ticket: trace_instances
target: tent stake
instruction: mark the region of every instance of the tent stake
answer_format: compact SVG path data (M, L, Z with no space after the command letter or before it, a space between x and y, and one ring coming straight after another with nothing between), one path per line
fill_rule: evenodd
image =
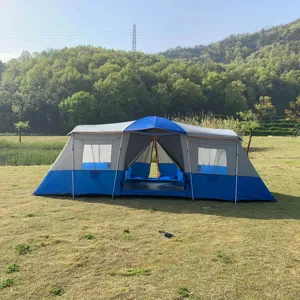
M238 162L239 146L239 140L237 140L236 149L236 170L235 174L236 172L235 188L235 203L237 203L238 186Z
M72 138L71 136L72 140L72 197L74 201L75 198L75 170L74 172L75 167L75 163L74 146L74 133L72 133Z
M114 181L112 196L112 199L114 199L115 190L117 177L118 170L120 158L121 151L122 147L123 139L123 131L122 134L120 144L118 156L116 169Z
M186 137L187 141L187 148L188 156L189 166L190 176L191 188L192 194L192 198L193 202L195 200L194 197L194 191L193 184L192 175L191 164L190 155L189 146L188 137Z

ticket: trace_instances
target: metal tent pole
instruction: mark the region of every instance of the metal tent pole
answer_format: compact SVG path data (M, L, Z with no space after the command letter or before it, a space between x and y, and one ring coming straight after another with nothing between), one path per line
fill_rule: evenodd
M122 133L121 139L120 143L118 156L116 170L115 175L114 182L113 186L112 199L114 199L115 189L116 185L117 175L119 164L121 151L122 147L123 139L123 131Z
M71 137L72 141L72 198L75 199L75 163L74 146L74 134L73 132Z
M193 186L192 173L191 164L190 155L189 146L188 137L186 137L187 141L187 147L188 157L189 165L190 177L191 185L192 197L193 202L194 200L194 190Z
M238 164L239 160L238 162L239 148L239 140L237 140L236 149L236 167L235 174L236 172L235 177L236 177L235 180L235 203L236 203L238 199L237 200L238 192Z

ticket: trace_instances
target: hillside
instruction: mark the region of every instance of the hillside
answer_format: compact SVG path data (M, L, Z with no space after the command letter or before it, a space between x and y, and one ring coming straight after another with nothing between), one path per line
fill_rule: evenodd
M162 55L149 55L144 53L109 50L100 47L86 46L43 51L39 53L23 52L19 59L14 59L1 66L0 97L0 132L14 132L14 123L21 121L29 121L31 132L52 133L65 133L77 124L116 122L136 119L147 115L170 116L187 116L209 112L229 116L236 116L236 113L253 107L261 96L270 96L276 109L277 115L282 116L290 101L295 101L300 94L300 19L290 24L273 28L250 35L237 35L205 47L170 50L165 53L170 59ZM177 52L180 59L172 59Z
M261 31L250 34L243 34L233 35L220 41L211 44L207 46L201 45L193 47L178 47L170 49L160 54L172 59L176 58L189 59L205 62L210 59L216 62L223 63L230 63L238 58L245 59L254 55L264 53L268 46L272 46L272 48L285 48L295 53L300 53L300 18L295 21L285 25L277 26L267 30L262 29Z

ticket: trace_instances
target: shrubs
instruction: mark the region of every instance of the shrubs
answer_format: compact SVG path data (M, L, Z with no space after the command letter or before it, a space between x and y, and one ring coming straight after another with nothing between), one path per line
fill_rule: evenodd
M0 289L5 289L3 288L11 287L15 282L13 278L6 278L8 279L4 279L0 281Z
M17 272L20 270L20 266L16 264L10 264L8 265L7 265L5 269L5 273L9 274Z
M54 296L62 296L64 292L62 288L60 287L54 287L50 290L50 294Z
M230 129L237 133L239 136L248 135L246 123L248 123L244 121L240 121L231 117L225 119L219 118L211 114L210 115L199 117L196 116L192 117L180 118L176 117L172 120L179 122L199 126L210 128L223 129ZM295 121L282 119L283 120L274 120L266 122L260 123L258 127L254 129L254 135L259 136L266 136L270 135L279 136L286 136L295 135L300 124Z
M224 119L220 118L217 117L212 114L208 114L208 115L197 117L198 116L181 118L177 117L173 118L173 121L179 122L192 125L210 128L221 129L230 129L237 133L240 137L241 136L245 135L242 129L241 122L237 119L232 118L234 117L228 117Z
M20 255L22 255L30 253L32 250L30 246L31 245L24 244L20 244L16 246L15 249Z
M93 234L89 233L85 233L84 236L85 239L90 240L96 239L95 238L95 236Z
M300 126L297 122L288 120L280 120L276 121L273 121L261 123L259 127L253 133L257 136L266 136L270 135L277 136L286 136L295 135L297 132L297 127Z

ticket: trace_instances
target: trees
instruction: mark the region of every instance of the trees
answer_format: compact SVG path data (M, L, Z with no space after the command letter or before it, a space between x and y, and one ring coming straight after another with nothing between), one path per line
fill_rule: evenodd
M53 133L64 133L76 124L116 122L130 120L149 115L170 116L185 116L202 112L211 112L215 114L235 116L237 112L250 110L258 114L259 119L269 119L276 113L282 115L290 102L300 94L300 51L299 22L284 26L282 32L277 28L249 35L236 35L208 46L198 46L194 49L186 48L174 49L184 53L175 59L169 59L162 55L151 55L135 52L108 50L99 47L81 46L56 50L51 49L38 53L31 54L25 51L19 59L14 59L6 63L0 84L0 131L5 132L13 131L15 122L22 120L29 120L32 132Z
M239 111L243 111L247 109L247 103L246 98L244 94L246 89L246 86L239 80L235 81L232 81L225 89L225 106L228 114L233 115L234 115Z
M176 114L176 112L180 111L184 113L191 112L197 113L201 111L204 107L204 105L207 99L203 94L202 90L200 86L194 83L189 79L185 79L181 78L176 81L172 86L171 95L172 93L172 113Z
M0 81L1 83L2 74L4 71L5 67L4 63L0 60Z
M285 111L287 118L300 122L300 95L294 102L290 102L289 105L289 109L286 109Z
M258 117L259 120L269 120L276 115L276 111L274 105L273 106L271 97L267 96L262 96L259 98L259 102L256 104L255 105L255 112Z
M79 124L88 123L93 123L95 119L96 101L95 97L89 93L82 91L75 93L71 96L61 102L59 106L60 111L64 117L67 117L69 128L73 127Z
M20 121L14 124L14 125L19 134L19 142L21 142L21 138L22 132L23 132L29 129L30 128L29 121L23 122L24 121Z

